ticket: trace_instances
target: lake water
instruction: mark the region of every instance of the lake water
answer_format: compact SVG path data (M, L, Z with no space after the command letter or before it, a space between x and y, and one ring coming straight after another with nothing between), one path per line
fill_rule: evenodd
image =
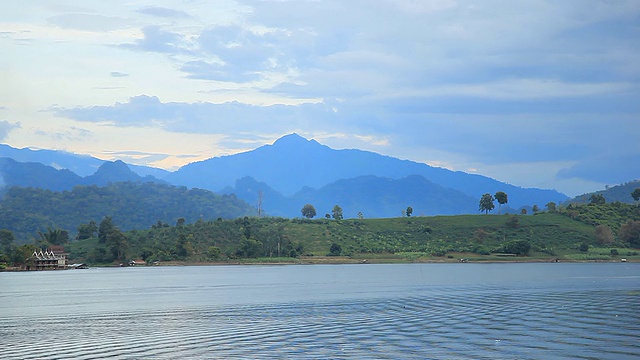
M640 358L640 264L629 263L531 264L467 264L327 265L164 267L113 268L41 272L0 273L0 359L248 359L290 358L341 359L634 359Z

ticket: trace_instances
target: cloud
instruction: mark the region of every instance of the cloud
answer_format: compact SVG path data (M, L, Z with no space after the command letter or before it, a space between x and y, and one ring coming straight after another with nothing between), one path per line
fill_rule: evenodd
M239 82L245 82L257 80L261 77L258 72L234 72L229 68L232 68L221 63L213 63L202 61L190 61L183 64L180 70L187 73L187 78L194 79Z
M11 123L7 121L3 120L0 120L0 141L3 141L13 129L21 128L21 126L19 122L15 123Z
M110 74L111 77L128 77L129 75L129 74L116 71L112 71Z
M637 160L640 159L640 150L631 153L621 154L607 154L580 159L576 164L568 168L561 169L558 173L558 179L584 179L611 185L619 184L633 180L640 179L640 167Z
M48 22L52 25L66 29L71 29L95 32L111 31L121 29L130 26L130 22L124 18L111 16L106 16L97 14L77 13L68 13L66 14L59 14L48 18Z
M28 36L39 42L65 40L67 47L56 42L46 53L60 62L37 61L40 55L6 40L8 54L16 54L11 66L34 78L19 82L25 93L49 94L43 108L52 103L64 104L50 109L55 116L117 128L121 133L151 129L170 138L176 134L215 134L215 139L199 147L204 154L215 140L228 151L249 149L292 131L341 147L360 147L404 158L441 164L457 170L487 170L521 183L540 172L539 178L561 181L567 189L578 180L585 186L634 174L634 167L617 168L638 154L637 145L640 109L640 49L636 44L640 9L635 1L568 0L563 2L443 0L317 1L247 0L211 5L199 2L117 7L88 2L87 9L47 8L48 26L38 25L25 16L0 33L3 39L18 39L20 29L34 29ZM50 74L63 75L71 96L56 88L29 89L29 84L56 83ZM7 13L9 18L39 13L23 7ZM73 71L59 73L63 66ZM64 132L47 129L45 133Z
M172 54L185 53L189 53L185 37L181 34L162 29L160 26L154 25L149 25L142 28L143 38L137 40L133 43L128 43L120 44L119 47L124 49Z
M65 143L79 141L85 141L95 135L92 131L74 126L69 127L61 130L55 129L34 129L33 132L36 135L50 139L60 143Z
M54 108L50 109L55 115L81 121L103 123L121 127L157 127L172 132L200 134L205 133L215 134L256 132L285 133L301 128L311 128L313 123L322 118L324 126L331 126L332 118L336 114L325 104L279 105L260 106L235 102L230 102L219 104L203 102L196 103L162 102L155 96L140 95L129 99L126 103L116 103L111 106L99 106L68 108Z
M116 158L128 163L142 165L152 165L155 163L160 162L171 157L167 154L156 153L137 151L107 151L102 154L104 154L111 158Z
M156 6L148 6L135 11L143 14L153 16L165 18L191 18L191 15L185 12L180 10L176 10L168 8Z

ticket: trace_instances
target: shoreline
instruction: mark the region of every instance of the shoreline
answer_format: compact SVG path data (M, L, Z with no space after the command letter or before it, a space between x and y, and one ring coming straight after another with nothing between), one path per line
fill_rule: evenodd
M222 261L167 261L156 264L122 266L113 264L101 264L89 266L95 268L143 267L191 266L223 266L246 265L268 266L281 265L354 265L383 264L502 264L548 263L635 263L640 262L636 259L629 259L623 262L621 259L601 260L578 260L554 258L519 258L515 259L511 257L502 259L490 258L491 259L473 258L421 259L411 260L395 258L362 258L340 257L305 257L303 258L291 258L291 261L282 261L282 259L274 261L269 261L265 259L254 259L257 261L240 261L236 260ZM62 269L34 270L28 270L17 267L7 267L0 270L0 272L23 272L81 270L72 268Z

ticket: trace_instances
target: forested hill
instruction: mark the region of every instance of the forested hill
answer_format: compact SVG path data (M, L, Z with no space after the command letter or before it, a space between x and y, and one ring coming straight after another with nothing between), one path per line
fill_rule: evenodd
M610 203L618 201L624 203L634 204L634 199L631 194L636 188L640 188L640 179L610 187L608 187L604 190L577 196L565 202L568 204L572 203L581 204L585 204L590 202L593 195L602 195L607 202Z
M98 223L106 216L110 216L123 231L148 228L159 221L165 223L175 224L178 219L183 218L188 224L199 219L208 220L220 218L229 219L255 214L255 209L234 195L219 195L209 191L154 183L120 182L101 187L95 186L77 186L70 191L57 192L34 188L10 187L4 189L0 203L0 229L12 230L18 243L25 243L38 236L37 231L45 232L47 227L69 231L73 239L79 224L87 224L92 221Z

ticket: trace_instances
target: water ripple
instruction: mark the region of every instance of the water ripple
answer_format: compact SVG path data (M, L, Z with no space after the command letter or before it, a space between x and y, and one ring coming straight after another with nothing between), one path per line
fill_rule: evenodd
M456 291L451 288L414 296L350 301L304 302L258 305L204 307L166 312L161 311L131 312L71 316L17 317L0 320L1 359L132 359L136 358L157 359L189 358L193 359L230 358L368 358L374 359L416 358L536 359L542 357L582 359L630 359L640 357L638 306L638 298L623 291L591 291L588 297L582 292L566 292L546 293L521 291L517 293L497 289Z

